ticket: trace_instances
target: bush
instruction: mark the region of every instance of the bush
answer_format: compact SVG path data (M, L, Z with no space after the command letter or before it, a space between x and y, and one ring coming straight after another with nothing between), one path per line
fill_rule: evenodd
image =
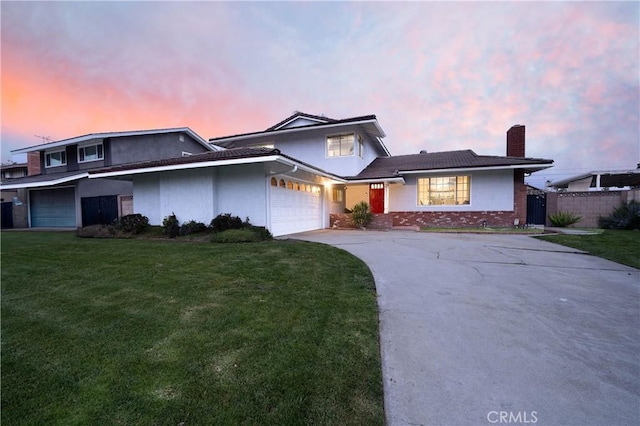
M76 230L76 236L83 238L114 238L116 235L116 230L114 226L108 225L92 225L83 227Z
M556 227L566 227L570 225L574 224L582 220L582 216L577 215L571 212L560 211L555 214L549 215L548 217L552 225Z
M368 203L363 201L353 206L351 214L351 221L353 225L359 228L364 228L372 222L374 216L372 212L370 211Z
M163 227L163 233L171 238L175 238L179 235L180 227L179 222L177 218L173 212L172 214L164 218L162 223Z
M120 231L129 233L134 234L139 234L143 232L149 226L149 221L147 217L140 214L129 214L131 215L126 215L121 218L120 219L116 226Z
M628 230L635 229L640 229L640 202L635 201L631 201L627 203L624 203L613 211L609 216L604 217L600 216L598 220L598 227L605 229L624 229Z
M185 223L181 226L179 231L179 235L184 236L204 232L208 230L207 226L203 223L192 220Z
M233 216L229 213L219 215L210 222L210 227L214 233L221 232L232 229L242 229L245 225L249 225L249 221L248 217L245 223L237 216Z

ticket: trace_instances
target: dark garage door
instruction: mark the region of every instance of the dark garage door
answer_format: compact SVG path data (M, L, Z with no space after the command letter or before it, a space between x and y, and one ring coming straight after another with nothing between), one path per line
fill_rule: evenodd
M100 224L110 224L118 218L118 214L117 195L111 196L85 197L81 198L82 216L82 226L86 226Z
M30 191L31 227L76 227L75 208L75 187L67 188Z

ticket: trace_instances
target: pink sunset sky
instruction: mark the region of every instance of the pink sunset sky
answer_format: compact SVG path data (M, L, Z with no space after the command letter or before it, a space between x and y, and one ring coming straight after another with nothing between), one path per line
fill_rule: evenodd
M188 126L205 138L263 130L297 111L337 118L375 114L387 135L384 141L393 155L472 148L478 154L505 155L505 131L514 124L527 125L527 156L555 159L555 167L532 175L528 182L543 188L544 182L592 170L634 169L640 160L640 2L393 2L239 2L1 2L1 161L11 160L10 150L41 144L37 135L59 140L90 133Z

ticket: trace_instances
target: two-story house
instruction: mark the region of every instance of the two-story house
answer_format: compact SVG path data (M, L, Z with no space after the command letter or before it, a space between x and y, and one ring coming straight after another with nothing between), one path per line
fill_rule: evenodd
M219 150L191 156L109 167L89 172L89 179L124 179L133 183L134 212L146 215L152 224L160 224L164 217L174 212L180 221L197 220L206 223L222 212L250 218L252 223L267 227L275 236L348 224L344 211L360 201L367 201L377 215L375 226L383 228L398 226L509 226L526 223L526 188L523 175L552 166L552 160L525 157L525 126L513 126L507 133L507 156L483 156L467 150L391 156L381 139L386 136L374 115L339 120L298 112L266 130L210 139L210 143Z
M74 228L99 223L109 223L121 215L133 212L132 196L134 187L130 181L107 179L88 179L90 171L118 165L191 155L216 149L189 128L174 128L170 129L99 133L86 135L16 150L12 154L28 154L31 169L38 172L25 177L10 179L2 179L2 192L16 190L24 199L15 200L18 204L26 206L24 220L17 221L31 227L67 227Z

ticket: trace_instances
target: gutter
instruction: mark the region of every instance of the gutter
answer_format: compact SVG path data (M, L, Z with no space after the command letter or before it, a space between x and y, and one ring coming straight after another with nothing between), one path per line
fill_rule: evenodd
M38 181L20 184L6 185L2 184L0 187L1 190L6 190L28 188L44 187L53 186L64 183L84 178L89 177L89 173L85 172L85 173L65 177L54 180L44 181Z

